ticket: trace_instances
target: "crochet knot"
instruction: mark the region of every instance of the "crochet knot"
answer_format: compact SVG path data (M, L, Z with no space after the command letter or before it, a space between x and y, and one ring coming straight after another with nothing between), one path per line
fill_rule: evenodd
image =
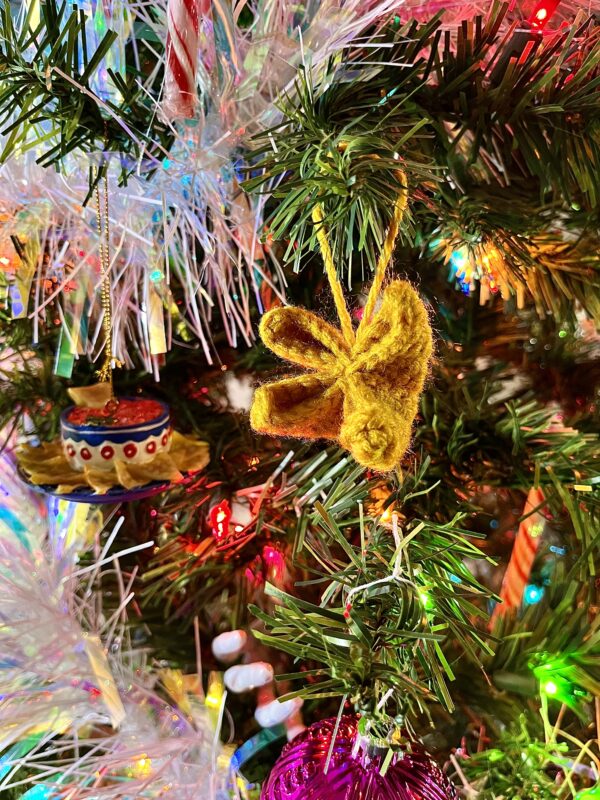
M328 374L333 381L339 380L343 382L347 379L351 377L354 373L358 371L356 364L351 359L351 355L340 354L335 362L329 367Z
M371 406L350 414L345 418L340 435L340 440L343 446L351 450L357 461L362 465L378 471L385 472L394 468L409 445L410 440L411 426L404 423L398 415L382 407Z

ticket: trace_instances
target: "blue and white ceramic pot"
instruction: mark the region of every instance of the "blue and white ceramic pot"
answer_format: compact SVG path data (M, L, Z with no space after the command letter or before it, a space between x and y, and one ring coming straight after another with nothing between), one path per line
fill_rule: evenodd
M171 445L171 430L169 409L167 405L158 401L135 398L121 398L114 401L111 411L70 407L61 413L61 434L64 452L71 467L82 472L86 467L108 470L113 468L115 460L133 464L141 464L149 462L159 454L168 452ZM88 411L88 419L79 421ZM132 419L140 420L133 423Z

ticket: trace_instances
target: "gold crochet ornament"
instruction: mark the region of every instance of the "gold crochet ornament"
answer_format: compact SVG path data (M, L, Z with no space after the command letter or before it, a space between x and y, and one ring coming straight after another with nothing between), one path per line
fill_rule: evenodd
M410 444L412 428L432 351L432 332L425 306L412 286L407 281L395 280L382 289L385 274L408 199L405 175L401 174L402 191L396 202L393 219L382 250L360 324L355 332L339 281L325 231L321 205L314 208L313 219L341 325L340 331L317 315L302 308L286 307L275 308L264 315L260 324L260 334L265 345L282 358L311 371L263 385L255 392L251 413L251 424L256 432L307 439L323 438L338 441L362 466L386 473L398 465ZM381 293L381 305L375 308Z

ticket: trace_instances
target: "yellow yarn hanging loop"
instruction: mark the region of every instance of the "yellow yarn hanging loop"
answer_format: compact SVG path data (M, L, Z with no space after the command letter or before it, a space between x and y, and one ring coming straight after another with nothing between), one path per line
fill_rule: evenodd
M312 214L313 223L315 224L316 234L320 247L327 275L331 288L342 331L345 339L348 344L354 343L355 336L351 318L344 299L343 290L338 278L337 273L327 235L324 221L322 204L317 204L314 208Z
M387 267L390 263L401 223L408 204L408 194L407 179L404 171L398 170L396 172L401 189L395 202L393 216L376 266L373 283L369 292L359 328L371 319L382 288ZM325 227L323 208L321 204L316 204L312 213L312 218L316 229L316 233L339 319L344 337L350 345L355 339L355 334L350 315L345 302L342 287L339 281Z
M261 320L260 333L264 343L280 357L307 370L302 374L264 385L255 392L250 421L254 429L262 433L311 439L324 438L339 441L363 466L384 472L397 466L410 444L412 426L427 373L433 338L426 309L413 287L407 281L395 280L381 290L408 199L405 173L398 171L401 191L395 204L393 218L379 258L361 322L355 332L338 277L324 226L323 211L319 204L313 212L313 220L341 326L340 331L315 314L304 309L290 307L276 308L266 313ZM380 307L376 309L380 294L382 298Z
M390 263L402 220L408 204L408 190L406 174L398 169L397 173L401 189L395 203L393 215L376 268L373 282L364 309L360 327L366 324L371 320L379 294L382 288L387 267Z

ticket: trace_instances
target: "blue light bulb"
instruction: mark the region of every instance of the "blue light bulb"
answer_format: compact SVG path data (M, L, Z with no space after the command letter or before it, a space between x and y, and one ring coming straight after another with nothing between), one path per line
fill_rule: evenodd
M535 584L531 584L526 587L524 594L524 599L526 603L530 605L538 603L544 595L544 588Z

